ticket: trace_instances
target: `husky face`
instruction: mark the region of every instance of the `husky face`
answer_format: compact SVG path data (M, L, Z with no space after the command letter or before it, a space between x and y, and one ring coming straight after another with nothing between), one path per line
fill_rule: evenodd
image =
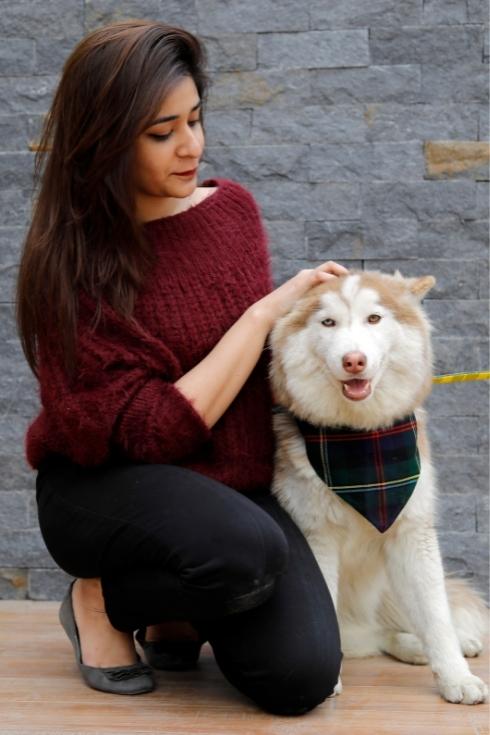
M428 322L420 306L420 301L435 281L431 276L415 279L403 279L400 274L389 276L379 273L367 272L350 274L314 288L296 304L292 311L277 323L271 335L272 353L271 378L277 400L298 416L314 423L328 423L368 429L390 424L413 410L414 405L419 405L430 388L431 376L431 357Z

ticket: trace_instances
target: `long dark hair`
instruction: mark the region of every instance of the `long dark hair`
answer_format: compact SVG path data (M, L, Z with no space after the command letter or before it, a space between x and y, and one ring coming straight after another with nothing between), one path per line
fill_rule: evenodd
M35 163L35 176L38 190L31 224L23 246L17 285L17 327L24 353L33 373L38 376L38 343L54 329L62 346L66 370L71 374L75 367L76 333L79 287L96 300L95 327L100 316L101 299L105 299L118 313L131 320L136 296L152 264L152 254L141 225L135 218L134 190L132 184L132 150L135 139L151 122L172 86L184 76L192 76L203 104L207 87L204 50L197 38L184 30L158 22L132 20L109 25L92 32L78 44L64 65L62 76L43 130Z

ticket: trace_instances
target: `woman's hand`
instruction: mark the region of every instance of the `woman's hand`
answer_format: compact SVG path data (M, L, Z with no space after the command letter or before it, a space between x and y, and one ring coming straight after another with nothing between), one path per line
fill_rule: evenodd
M314 286L331 279L348 273L347 269L341 265L332 261L328 261L313 269L304 269L269 294L253 304L249 309L251 313L261 321L265 320L270 330L277 319L287 313L298 299Z
M344 267L332 262L327 262L314 269L305 269L266 296L251 305L229 329L206 357L180 378L174 384L192 404L208 427L213 427L230 405L248 378L261 355L269 332L277 319L288 311L297 300L313 286L349 272Z

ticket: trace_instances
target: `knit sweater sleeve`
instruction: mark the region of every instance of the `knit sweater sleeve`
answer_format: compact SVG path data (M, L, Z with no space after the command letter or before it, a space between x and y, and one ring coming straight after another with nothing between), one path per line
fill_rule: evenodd
M42 413L27 431L27 458L32 466L37 466L39 454L60 453L85 466L102 464L114 451L132 460L153 463L174 463L198 450L211 436L210 430L188 400L172 383L179 377L180 367L174 355L152 336L126 323L112 312L104 327L94 331L81 319L79 324L77 348L77 369L74 377L69 379L64 368L61 352L55 339L47 340L40 349L40 382ZM36 433L49 443L49 447L40 447L36 440Z

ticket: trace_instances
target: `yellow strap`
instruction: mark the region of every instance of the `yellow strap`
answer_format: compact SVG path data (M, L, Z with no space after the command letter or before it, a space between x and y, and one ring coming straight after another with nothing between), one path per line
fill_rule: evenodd
M475 372L448 374L433 376L432 382L442 384L456 382L474 381L481 380L490 380L490 371L482 371L480 372Z

